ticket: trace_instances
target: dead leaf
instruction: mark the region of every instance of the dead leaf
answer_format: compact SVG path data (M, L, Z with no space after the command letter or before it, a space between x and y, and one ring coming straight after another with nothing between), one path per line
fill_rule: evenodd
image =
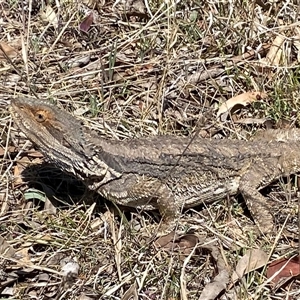
M7 277L7 278L1 280L1 288L3 288L7 286L13 286L13 283L17 281L19 277L15 272L10 272ZM3 289L1 292L1 294L2 298L5 293L3 292L7 289Z
M136 282L129 287L129 288L124 294L122 298L122 300L138 300L138 293L137 289Z
M48 196L45 201L44 207L44 211L49 215L56 215L57 211L57 209L53 204L48 198Z
M87 33L94 21L94 13L92 12L90 12L81 23L79 26L79 30L83 31L83 32Z
M35 242L43 245L46 244L48 244L53 241L53 236L52 238L51 234L46 234L40 233L42 234L38 234L35 238Z
M12 246L7 242L6 241L1 235L0 238L0 252L1 256L6 257L12 257L15 253L16 252Z
M7 153L15 153L16 151L16 147L12 146L9 146L6 148L1 147L0 150L0 157L2 157Z
M207 240L204 245L199 246L210 251L210 253L217 267L217 275L205 286L200 295L199 300L212 300L216 299L221 292L225 290L229 282L229 268L222 254L221 246L215 241L211 241Z
M147 17L147 9L146 9L144 1L140 0L119 0L114 3L113 8L116 11L121 12L127 15L135 15L141 17Z
M285 40L285 37L283 36L278 35L274 40L270 49L266 56L265 60L267 64L274 66L279 66L280 64L280 59L281 61L283 51L282 46Z
M175 231L173 231L168 234L160 237L155 241L155 246L160 247L158 248L163 248L168 247L168 244L176 239L175 236Z
M28 242L26 246L25 244L20 250L15 253L15 257L17 258L18 263L17 267L21 267L19 266L25 267L31 269L29 266L33 264L32 263L30 258L29 251L32 245L28 245ZM29 269L28 271L30 272Z
M78 276L80 267L78 263L78 261L76 257L72 258L70 257L66 257L60 261L61 269L61 273L63 277L63 281L65 285L65 287L69 287L74 283Z
M205 237L207 236L198 236L194 234L187 234L180 236L176 235L175 231L170 233L156 240L155 245L158 246L158 244L166 250L170 250L173 252L178 249L180 250L180 255L182 252L188 257L184 261L183 271L181 277L181 282L184 283L184 272L185 266L188 262L191 256L197 255L196 250L205 249L209 251L217 267L217 274L211 282L207 284L201 293L199 300L212 300L216 298L226 287L229 281L229 269L221 254L220 245L214 240L210 240ZM186 285L182 284L180 289L183 291L185 286Z
M279 66L282 58L283 48L282 50L282 45L285 41L285 37L283 36L277 36L274 40L266 56L261 59L260 60L256 67L259 71L267 74L272 72L272 67L275 66Z
M13 297L15 294L15 288L13 287L6 287L5 289L1 291L1 295L5 295L6 297L8 296Z
M38 151L34 150L31 150L27 152L27 156L29 157L36 158L42 158L44 157L42 153Z
M275 284L282 280L286 281L292 278L300 275L300 271L299 254L298 256L290 258L283 258L273 262L270 264L267 270L267 278L269 278L273 277L271 281Z
M49 5L48 4L43 12L42 11L41 17L44 22L48 22L54 26L56 29L58 26L58 18L55 12L51 6Z
M189 255L194 247L199 243L199 238L197 235L191 234L185 234L181 236L178 235L173 231L167 235L159 237L155 242L155 246L166 251L175 251L175 250L180 252L180 254L187 255Z
M267 94L263 92L248 92L241 94L229 99L220 106L218 111L217 113L217 117L226 112L228 112L234 107L237 105L240 105L245 106L255 101L263 99L267 97Z
M269 257L267 253L260 249L254 249L246 252L244 256L240 259L237 265L235 270L232 275L232 281L235 282L241 278L246 274L252 271L262 267L266 265Z
M183 236L180 239L178 244L180 249L190 249L194 247L199 241L198 237L196 235L192 234L187 234Z
M95 298L94 297L90 297L88 296L83 292L82 292L79 297L78 300L94 300Z
M66 260L62 260L61 263L62 267L61 269L63 276L67 277L69 276L74 277L72 276L77 277L79 272L79 265L76 258L67 258Z
M21 175L21 174L24 169L24 168L21 164L17 163L17 164L14 168L14 185L17 186L23 184L23 179Z
M6 58L5 57L5 55L9 57L9 58L13 58L17 56L18 55L18 51L16 50L12 47L6 43L5 42L1 42L0 45L0 59Z
M266 118L243 118L245 119L240 119L235 121L235 123L240 124L245 124L249 125L254 124L263 124L270 119Z

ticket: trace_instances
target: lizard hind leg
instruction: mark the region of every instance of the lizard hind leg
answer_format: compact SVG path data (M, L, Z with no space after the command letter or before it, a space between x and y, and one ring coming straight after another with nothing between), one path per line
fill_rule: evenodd
M278 178L281 174L280 170L276 168L276 164L267 162L262 162L251 165L245 172L241 177L239 185L239 189L254 220L257 225L262 233L266 233L271 232L274 226L273 218L269 210L266 198L259 192L259 188L265 187L274 180Z

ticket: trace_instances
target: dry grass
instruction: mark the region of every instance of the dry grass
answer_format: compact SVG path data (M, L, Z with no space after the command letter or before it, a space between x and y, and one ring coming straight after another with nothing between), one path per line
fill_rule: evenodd
M103 135L121 139L128 137L158 134L190 135L199 129L201 135L231 138L248 138L257 130L264 127L298 126L300 40L298 2L282 1L264 5L257 1L177 1L105 1L49 1L48 7L43 1L0 1L1 63L0 103L1 129L0 199L2 203L0 217L1 249L0 294L3 299L153 299L187 299L199 299L203 289L218 273L209 252L195 245L195 253L188 259L176 250L162 250L155 247L149 229L156 225L151 214L133 212L122 215L113 206L108 210L99 197L90 193L72 178L45 164L40 156L12 125L6 108L10 97L28 94L54 102L60 107L73 112L89 126ZM207 234L205 241L215 240L218 248L228 266L234 270L241 256L249 249L264 249L271 261L278 257L289 256L297 250L293 244L297 237L295 192L290 188L275 185L264 192L270 199L279 228L285 223L285 228L272 238L257 238L254 227L241 199L226 201L188 212L182 217L196 233ZM246 275L234 285L227 285L227 292L216 299L298 299L299 282L295 280L278 289L272 289L261 268ZM218 106L226 100L249 91L263 91L268 97L250 104L220 120L216 115ZM62 263L70 257L79 268L79 275L68 279L61 274ZM78 28L93 8L94 21L87 34ZM278 36L282 42L274 56L268 56ZM36 171L35 164L41 164Z

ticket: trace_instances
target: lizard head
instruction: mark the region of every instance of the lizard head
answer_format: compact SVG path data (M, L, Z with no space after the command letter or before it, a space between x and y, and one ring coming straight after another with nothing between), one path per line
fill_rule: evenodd
M85 141L83 130L81 123L70 114L59 109L47 101L24 98L11 99L11 104L9 109L14 121L19 128L41 151L49 160L59 162L60 166L73 173L77 163L80 167L85 160L86 162L86 154L92 155L92 149Z

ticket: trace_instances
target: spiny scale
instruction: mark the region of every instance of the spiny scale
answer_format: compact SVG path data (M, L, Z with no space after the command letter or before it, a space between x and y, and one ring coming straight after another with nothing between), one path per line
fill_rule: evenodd
M41 151L45 156L63 170L71 173L85 182L89 188L96 190L105 197L119 204L135 207L142 207L148 209L158 208L166 223L176 219L182 208L195 206L204 203L210 203L241 192L252 215L262 231L270 231L273 226L273 221L267 207L266 200L259 192L260 189L279 177L300 171L300 155L298 149L300 130L294 129L285 131L275 130L268 131L252 141L203 139L199 137L194 138L189 146L190 138L171 136L156 136L122 141L105 139L92 133L88 128L83 128L81 122L68 113L45 101L25 98L11 99L10 111L15 123L25 134Z

